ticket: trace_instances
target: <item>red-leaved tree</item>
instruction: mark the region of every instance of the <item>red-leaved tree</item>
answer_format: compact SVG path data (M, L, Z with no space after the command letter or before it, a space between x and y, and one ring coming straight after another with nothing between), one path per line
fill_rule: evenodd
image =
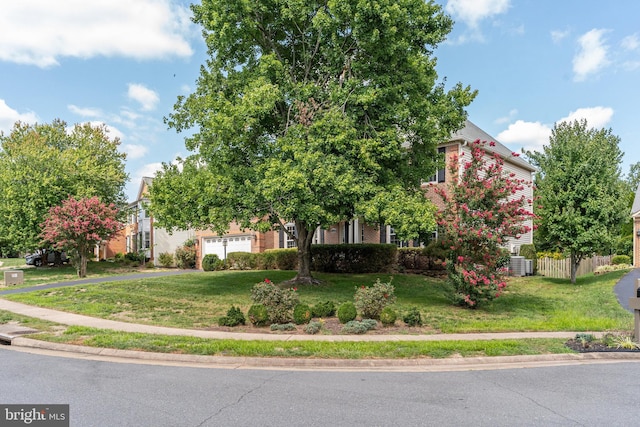
M112 204L107 205L101 202L98 197L85 198L78 200L70 196L59 206L51 207L44 221L41 225L42 229L41 236L45 243L50 245L59 250L67 251L73 258L79 277L86 277L87 258L96 245L103 240L107 240L124 226L117 219L117 208Z
M443 236L443 243L451 255L447 263L448 278L455 291L455 302L463 306L476 308L481 301L491 300L499 296L506 285L504 277L508 270L505 267L504 246L509 238L517 238L531 230L526 221L533 218L535 214L527 207L532 206L533 200L526 198L521 191L532 184L516 177L515 173L508 173L503 170L504 161L498 154L489 152L484 149L486 143L478 140L471 145L471 159L454 156L448 165L452 176L458 176L458 180L449 185L448 189L440 188L434 189L445 201L445 207L438 212L438 224ZM489 147L495 146L495 142L488 142Z

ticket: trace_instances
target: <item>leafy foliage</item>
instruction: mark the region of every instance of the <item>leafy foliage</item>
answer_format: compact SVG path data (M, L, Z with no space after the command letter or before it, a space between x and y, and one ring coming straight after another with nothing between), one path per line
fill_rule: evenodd
M451 250L447 266L449 281L455 292L454 298L456 303L468 307L476 307L482 301L491 300L499 296L506 284L503 278L505 272L502 266L503 246L509 237L517 239L532 228L526 223L535 217L530 209L533 201L526 198L522 192L530 183L516 177L514 173L507 174L503 169L504 161L497 153L490 154L485 148L486 142L477 141L472 144L470 160L453 156L449 164L449 169L452 175L459 174L458 182L450 184L448 189L436 188L436 193L442 197L445 205L438 213L438 224L444 232L443 244ZM489 148L496 144L488 142Z
M310 322L312 318L312 313L311 309L307 304L303 304L299 303L294 307L293 316L294 321L297 325L306 324Z
M323 301L325 302L320 302L316 304L312 307L312 313L313 317L321 318L330 317L334 315L336 310L334 303L331 301Z
M353 320L346 322L341 331L341 333L346 334L363 334L370 330L377 328L377 322L372 319L365 319L361 321Z
M380 315L380 319L381 323L385 326L393 326L397 318L397 314L395 310L394 310L390 307L386 307L381 311Z
M185 269L194 269L196 266L197 251L195 245L191 245L189 241L186 241L182 247L178 247L175 251L175 257L178 268Z
M173 266L174 262L174 255L170 253L166 252L164 252L159 254L159 256L158 260L161 266L166 268L171 267Z
M357 287L354 299L356 308L360 313L363 318L378 319L383 308L394 303L396 299L394 292L395 289L391 282L385 283L381 282L380 279L376 279L376 281L372 286L368 287L363 286Z
M97 244L104 240L107 240L124 226L117 219L118 210L113 204L107 205L103 203L96 197L87 198L78 200L70 196L59 206L51 207L43 223L41 236L46 245L50 245L55 248L73 255L79 277L86 277L87 259Z
M403 317L402 319L405 324L409 326L421 326L422 324L422 319L421 314L418 308L416 307L411 307L408 311Z
M315 230L362 214L369 223L392 223L406 237L434 224L433 209L420 193L421 179L432 174L437 165L436 145L445 140L462 125L475 92L458 83L448 90L438 81L433 51L452 29L452 21L435 3L414 0L397 3L386 0L334 2L290 2L222 0L206 0L192 6L194 22L202 26L209 56L192 95L180 98L166 123L178 131L194 130L186 139L186 147L195 154L183 160L180 165L164 165L151 188L152 209L165 226L213 228L223 233L234 219L242 227L265 230L293 222L297 231L289 236L296 241L299 255L297 282L312 283L310 249Z
M244 325L246 321L245 317L239 307L232 306L227 312L226 316L220 317L218 320L218 324L221 326L227 326L232 327L240 325Z
M527 152L527 155L538 168L539 172L536 176L536 189L542 206L537 212L540 218L537 238L542 250L556 249L570 253L572 266L571 281L575 283L575 273L581 260L598 252L610 249L614 244L619 234L622 217L626 214L622 183L620 177L620 165L622 158L622 153L619 147L620 138L612 134L611 130L589 128L585 120L570 123L564 122L554 125L549 143L542 152Z
M249 309L247 315L252 325L257 326L264 326L268 323L269 319L267 308L262 304L253 304Z
M351 302L343 302L338 308L337 312L337 316L340 322L344 324L355 319L357 315L357 311L355 305Z
M362 273L379 273L392 271L396 264L397 246L392 244L364 244L352 245L344 244L330 245L326 244L324 245L313 245L311 249L313 270L321 272Z
M292 317L292 312L294 308L299 302L299 298L295 288L286 289L282 289L273 283L268 279L254 285L251 291L251 299L256 304L261 304L265 306L269 316L269 320L274 323L286 323L290 321Z
M224 262L215 254L208 254L203 257L202 262L202 269L205 271L213 271L222 270L224 267Z
M304 330L305 333L310 334L317 334L322 329L323 325L321 322L317 321L311 321L309 324L305 325Z
M40 225L51 207L60 205L70 196L76 199L96 197L103 203L121 207L125 205L124 187L128 178L125 172L125 155L119 151L119 138L109 138L106 126L97 127L89 124L77 125L70 129L65 121L55 120L49 124L34 124L16 123L8 135L0 134L0 221L0 246L6 252L12 250L25 252L40 248Z

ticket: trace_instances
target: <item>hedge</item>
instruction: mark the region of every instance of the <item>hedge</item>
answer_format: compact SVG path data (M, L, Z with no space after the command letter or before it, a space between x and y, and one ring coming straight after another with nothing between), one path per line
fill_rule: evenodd
M336 245L313 245L311 249L312 255L312 270L320 272L339 273L370 273L389 272L393 271L396 264L397 247L392 244L338 244Z

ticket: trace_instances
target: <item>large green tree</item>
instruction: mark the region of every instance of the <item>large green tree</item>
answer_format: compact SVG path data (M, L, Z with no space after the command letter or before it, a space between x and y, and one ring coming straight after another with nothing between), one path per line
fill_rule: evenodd
M51 207L59 205L70 196L80 198L96 196L104 203L121 206L125 203L124 188L128 177L124 169L125 154L118 152L119 140L109 138L105 127L85 124L69 128L64 121L56 120L49 124L30 124L17 123L8 135L0 134L0 221L0 233L6 246L21 252L33 250L40 247L40 225Z
M432 52L451 30L452 22L435 3L422 0L255 0L205 0L192 7L195 22L201 25L209 55L193 94L179 99L166 123L178 131L192 131L185 146L195 154L178 165L166 165L155 179L150 191L152 209L160 222L167 227L211 227L223 233L233 219L245 227L268 229L294 222L299 264L296 282L313 283L310 271L310 249L315 229L360 215L371 224L410 219L412 224L395 224L406 239L435 227L433 210L420 191L421 180L433 174L437 164L436 143L447 140L453 131L461 127L466 116L465 109L476 93L458 83L448 90L438 79Z
M544 146L542 152L527 152L527 156L539 170L535 182L541 208L536 210L539 220L538 237L546 247L556 248L571 255L571 282L575 284L577 268L581 260L598 252L610 250L617 238L623 217L628 213L624 193L624 188L620 174L620 166L623 154L619 147L619 137L613 135L611 130L590 128L585 120L570 123L564 122L555 125L548 145Z

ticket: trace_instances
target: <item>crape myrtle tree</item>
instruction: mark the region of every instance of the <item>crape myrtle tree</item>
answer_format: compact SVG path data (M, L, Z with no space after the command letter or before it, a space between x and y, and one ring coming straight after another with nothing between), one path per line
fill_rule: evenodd
M108 205L101 202L98 197L85 198L77 200L70 196L59 206L51 207L42 225L41 238L45 241L42 243L58 250L67 252L72 258L77 269L78 277L86 277L87 261L89 256L97 244L112 237L124 226L117 219L118 210L113 203Z
M436 144L445 140L462 125L466 115L464 110L476 93L458 83L448 90L436 75L433 51L452 29L452 20L442 12L441 7L425 0L326 0L322 1L278 0L206 0L192 7L195 22L201 25L209 56L192 95L179 98L173 113L166 119L169 126L179 131L192 131L185 144L195 154L178 165L165 165L150 189L152 211L164 226L210 228L224 232L232 220L244 227L265 230L296 224L291 237L297 244L299 265L295 283L312 283L310 251L315 229L359 216L370 223L390 223L387 219L411 218L413 225L395 224L407 239L435 226L432 209L420 191L421 180L431 175L437 166Z
M571 259L571 283L575 283L577 267L582 260L596 253L610 251L620 233L620 227L624 216L628 214L627 200L624 196L624 187L620 175L620 165L623 154L619 148L619 137L612 134L611 130L589 128L586 120L570 122L561 122L554 126L548 145L544 146L543 151L526 152L527 156L538 169L535 181L537 192L542 207L537 213L539 217L538 239L547 248L556 249L569 254Z
M533 200L524 195L523 190L533 183L517 178L515 174L504 170L504 160L496 153L491 153L490 148L496 144L489 141L489 149L485 151L486 143L479 140L472 143L470 156L452 156L448 165L451 175L459 178L450 183L446 189L435 187L435 192L443 198L444 206L438 213L438 225L443 237L441 241L450 254L447 264L448 280L454 290L454 303L476 309L481 302L491 300L499 296L506 285L504 278L506 272L501 262L505 248L509 238L517 239L523 234L531 230L529 224L533 218L532 206Z
M106 127L85 124L68 127L64 121L55 120L47 124L34 124L16 123L8 135L0 134L0 221L0 238L7 250L23 252L40 248L40 226L50 207L59 205L70 195L78 198L97 196L104 203L114 203L119 206L125 204L124 187L128 178L125 172L125 154L118 151L119 138L109 138Z

